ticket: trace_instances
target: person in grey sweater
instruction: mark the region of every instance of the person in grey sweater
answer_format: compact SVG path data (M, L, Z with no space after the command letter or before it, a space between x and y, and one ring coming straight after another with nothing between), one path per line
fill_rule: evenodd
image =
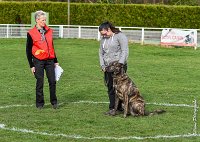
M117 28L116 28L109 22L103 22L99 27L99 31L102 37L100 43L99 54L99 58L101 69L104 73L104 80L108 90L108 95L110 103L109 104L109 111L104 114L109 115L115 115L115 112L114 108L115 104L115 91L113 87L113 76L112 78L113 72L108 72L106 71L106 67L110 65L109 64L115 61L117 61L122 64L125 72L127 71L127 62L129 50L128 49L128 40L126 36ZM122 102L121 101L118 105L118 109L119 111L123 111L122 104Z

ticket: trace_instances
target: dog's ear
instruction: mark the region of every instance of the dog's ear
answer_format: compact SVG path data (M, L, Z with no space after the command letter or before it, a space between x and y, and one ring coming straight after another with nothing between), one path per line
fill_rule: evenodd
M116 67L120 69L122 74L124 73L124 69L123 66L125 66L121 63L117 63Z
M124 75L125 73L124 69L125 68L121 67L121 75Z
M118 63L119 68L120 67L123 67L123 64L122 63Z
M108 65L111 66L116 66L117 61L116 63L116 61L112 62Z
M105 69L105 71L109 72L110 67L109 69L110 66L107 66Z
M116 61L109 63L110 64L106 67L106 71L109 72L113 72L114 70L114 68L117 63L117 61Z
M107 72L113 72L114 68L114 66L112 65L107 66L105 69Z
M118 63L118 61L115 61L111 63L113 64L111 65L116 66Z

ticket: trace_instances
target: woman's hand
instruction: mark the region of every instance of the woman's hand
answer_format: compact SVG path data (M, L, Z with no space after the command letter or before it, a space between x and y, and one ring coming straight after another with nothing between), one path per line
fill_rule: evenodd
M35 67L32 67L31 70L31 71L34 76L35 71Z
M59 63L54 63L54 67L55 66L59 65Z
M102 68L102 71L105 72L106 72L106 68Z

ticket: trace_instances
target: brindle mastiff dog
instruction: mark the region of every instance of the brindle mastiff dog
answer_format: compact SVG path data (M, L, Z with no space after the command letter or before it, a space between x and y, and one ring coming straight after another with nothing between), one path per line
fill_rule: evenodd
M162 110L156 110L152 112L145 112L145 102L139 91L139 90L134 83L123 70L123 65L116 61L114 62L113 62L105 69L109 72L113 72L113 85L115 89L116 93L115 102L115 110L116 112L119 100L122 100L124 105L124 117L127 117L128 112L129 113L133 116L138 116L151 115L161 113L166 111Z

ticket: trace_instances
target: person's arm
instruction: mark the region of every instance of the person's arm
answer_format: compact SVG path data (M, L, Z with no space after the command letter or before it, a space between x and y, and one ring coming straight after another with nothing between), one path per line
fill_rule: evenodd
M55 67L57 65L59 65L57 58L56 56L54 59L54 63Z
M121 56L119 60L119 63L124 64L125 64L128 58L129 49L128 48L128 40L126 36L124 34L120 33L118 40L121 48L122 54L121 52Z
M32 51L33 41L29 33L27 33L27 37L26 48L26 53L30 68L34 67L34 64L32 58Z
M99 59L101 68L104 72L105 68L105 66L103 58L103 49L102 45L103 47L102 42L101 40L99 51Z
M56 55L54 47L54 41L53 43L53 47L55 56L54 60L54 64L57 65L59 65Z
M57 57L54 58L54 63L58 63Z

